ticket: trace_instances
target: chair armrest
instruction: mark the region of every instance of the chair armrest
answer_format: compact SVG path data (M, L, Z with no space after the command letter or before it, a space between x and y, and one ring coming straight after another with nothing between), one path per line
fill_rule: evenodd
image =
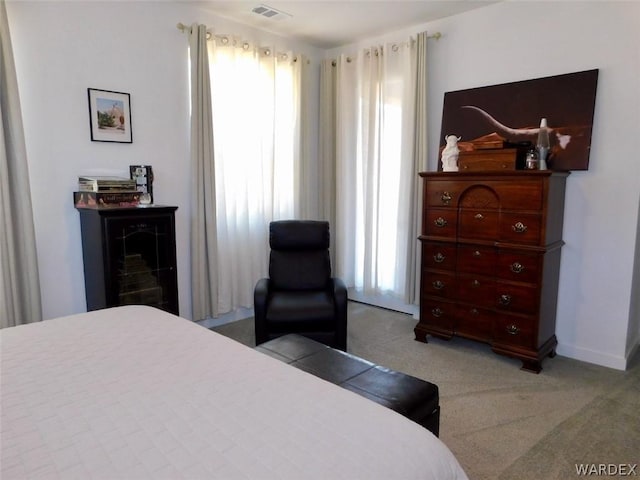
M270 286L270 278L261 278L256 284L254 290L254 305L256 304L265 305L268 297Z
M348 301L346 285L342 279L335 277L331 279L333 286L334 297L336 313L336 348L345 351L347 350L347 305Z
M270 278L261 278L256 284L254 290L254 308L255 328L256 346L267 341L266 318L266 310L270 287Z
M331 280L333 286L333 290L336 301L336 303L342 303L346 305L347 299L347 290L346 285L341 278L333 277Z

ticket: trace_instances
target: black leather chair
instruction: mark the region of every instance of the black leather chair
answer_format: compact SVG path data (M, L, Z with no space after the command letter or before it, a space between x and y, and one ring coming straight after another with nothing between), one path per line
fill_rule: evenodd
M286 334L296 333L341 350L346 351L347 335L347 292L345 284L341 279L332 277L329 253L330 237L329 223L324 221L294 220L270 222L270 243L269 278L260 279L255 286L254 297L256 345Z

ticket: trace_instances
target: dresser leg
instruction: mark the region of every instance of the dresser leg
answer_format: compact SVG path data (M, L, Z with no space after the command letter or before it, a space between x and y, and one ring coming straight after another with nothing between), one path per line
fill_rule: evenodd
M548 355L549 358L553 358L555 357L557 353L555 349L554 349L550 351Z
M426 332L422 330L415 328L417 329L414 329L415 336L415 340L418 341L425 343L428 343L427 336Z
M541 363L540 361L536 360L522 360L522 365L521 370L523 370L527 371L538 374L542 370Z

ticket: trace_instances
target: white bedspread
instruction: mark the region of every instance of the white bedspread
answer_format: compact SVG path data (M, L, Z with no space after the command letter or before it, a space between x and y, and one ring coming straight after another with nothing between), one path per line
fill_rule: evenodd
M1 444L1 479L45 478L82 479L316 479L445 479L466 477L452 453L429 431L388 409L181 318L150 307L128 306L76 315L0 330Z

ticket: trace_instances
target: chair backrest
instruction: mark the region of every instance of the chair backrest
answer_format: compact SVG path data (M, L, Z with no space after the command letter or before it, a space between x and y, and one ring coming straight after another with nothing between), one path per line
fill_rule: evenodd
M274 289L282 290L317 290L327 288L331 275L331 269L329 253L330 238L329 223L325 221L295 220L286 220L270 222L270 252L269 275Z

